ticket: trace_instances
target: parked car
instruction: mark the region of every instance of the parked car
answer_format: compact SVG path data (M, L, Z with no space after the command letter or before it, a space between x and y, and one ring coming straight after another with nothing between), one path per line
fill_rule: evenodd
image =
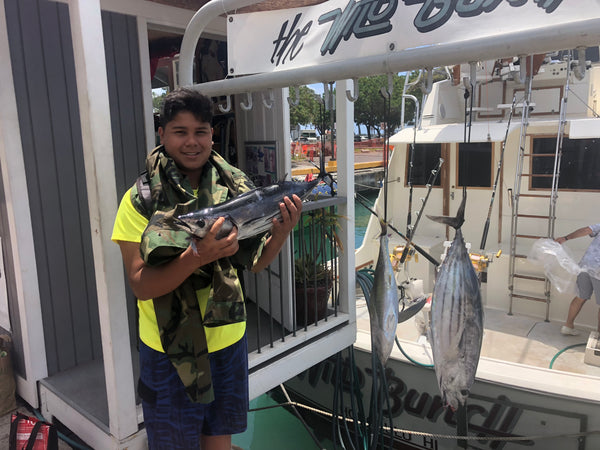
M318 141L316 130L312 130L306 129L308 130L302 130L300 131L299 140L301 143L316 144Z

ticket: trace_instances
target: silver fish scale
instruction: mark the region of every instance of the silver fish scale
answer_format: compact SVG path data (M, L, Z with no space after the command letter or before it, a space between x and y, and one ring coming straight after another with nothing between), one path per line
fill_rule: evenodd
M483 334L483 311L478 280L464 243L461 230L459 229L440 268L433 292L431 329L432 347L435 370L443 402L456 410L459 405L464 405L474 380L479 359Z
M387 228L382 225L382 233L380 237L380 246L378 259L375 272L373 286L370 297L369 308L372 341L375 350L382 364L386 363L393 348L398 320L398 311L399 301L397 284L395 278L389 255L388 245Z

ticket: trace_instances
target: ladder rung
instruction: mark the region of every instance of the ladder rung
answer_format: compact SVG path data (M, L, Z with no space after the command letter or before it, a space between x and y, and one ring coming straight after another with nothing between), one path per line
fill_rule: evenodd
M529 177L534 177L547 178L555 176L552 174L539 174L523 173L522 176Z
M536 157L554 157L555 155L555 153L524 153L523 156Z
M544 277L528 275L518 274L515 273L513 276L516 278L531 280L536 281L541 281L545 282L546 280Z
M517 258L521 258L525 259L529 257L527 255L519 254L515 254L514 257Z
M540 198L550 198L551 196L552 195L542 194L519 194L519 197L523 197Z
M518 214L517 214L517 217L532 218L547 219L551 218L549 216L539 215Z
M532 239L544 239L548 237L546 236L528 235L527 235L517 234L516 237Z
M523 295L517 294L512 294L511 292L510 296L514 298L519 298L547 303L547 299L545 298L541 298L530 296Z

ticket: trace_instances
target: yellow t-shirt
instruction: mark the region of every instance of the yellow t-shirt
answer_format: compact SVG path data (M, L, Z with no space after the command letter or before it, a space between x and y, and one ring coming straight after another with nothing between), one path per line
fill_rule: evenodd
M131 201L130 190L126 192L121 201L116 217L111 238L113 242L123 241L140 243L142 234L149 221L135 209ZM160 352L164 352L160 339L156 316L152 299L137 301L139 316L139 331L140 339L148 346ZM233 344L243 337L246 329L246 322L240 322L216 327L205 327L208 350L212 353L227 347ZM203 289L196 291L201 313L205 313L210 286Z

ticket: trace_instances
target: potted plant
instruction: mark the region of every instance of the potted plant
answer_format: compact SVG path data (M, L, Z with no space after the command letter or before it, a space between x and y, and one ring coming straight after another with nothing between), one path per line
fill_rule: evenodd
M339 217L332 208L311 211L304 216L298 227L300 232L299 239L304 239L312 242L298 242L297 251L299 255L295 260L296 322L300 327L324 318L327 312L327 304L332 290L334 279L332 270L328 259L335 258L334 248L342 248L335 231L339 224ZM304 233L308 230L309 237Z
M304 257L295 259L295 281L296 303L296 321L298 325L303 326L310 323L324 318L327 311L327 305L333 284L333 275L331 270L324 262L319 262L309 254Z

